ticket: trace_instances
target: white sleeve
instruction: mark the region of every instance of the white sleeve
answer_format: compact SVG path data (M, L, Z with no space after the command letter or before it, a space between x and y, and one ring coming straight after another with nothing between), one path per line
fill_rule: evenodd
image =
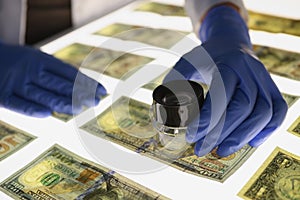
M237 6L240 10L241 15L247 23L248 17L247 11L244 5L242 0L185 0L185 9L188 15L191 19L194 31L198 36L198 32L201 24L200 19L206 14L209 9L215 5L222 3L231 3Z
M13 44L23 44L25 43L26 21L26 15L27 7L26 9L27 1L28 0L0 0L0 40L6 43Z
M93 20L98 19L98 18L115 10L133 1L134 0L82 0L72 0L71 2L72 16L72 20L73 26L77 28L78 27L82 26Z

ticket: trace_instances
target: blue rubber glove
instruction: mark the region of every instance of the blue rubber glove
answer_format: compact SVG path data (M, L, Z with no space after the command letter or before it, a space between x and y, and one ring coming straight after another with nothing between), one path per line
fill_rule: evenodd
M51 56L29 47L16 46L4 44L0 44L0 94L0 106L27 115L37 117L45 117L50 115L54 111L69 114L76 114L80 112L83 106L92 106L99 102L99 96L107 94L105 88L97 82L83 74L73 67ZM76 87L73 86L76 81Z
M230 7L222 5L214 8L209 11L204 19L199 33L202 44L183 56L176 64L173 71L166 76L165 80L177 79L180 74L183 78L203 82L209 85L209 91L200 112L200 118L197 118L194 123L189 125L186 138L189 143L195 143L195 155L202 156L210 152L214 148L218 147L217 154L222 157L227 156L237 151L247 144L255 147L263 143L271 134L276 128L280 126L285 117L287 110L287 105L263 64L252 55L252 47L248 33L248 29L244 21L236 10ZM176 70L179 75L173 72Z

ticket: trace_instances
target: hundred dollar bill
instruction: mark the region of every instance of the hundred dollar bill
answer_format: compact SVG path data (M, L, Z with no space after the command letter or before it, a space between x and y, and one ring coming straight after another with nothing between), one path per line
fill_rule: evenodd
M300 36L300 20L292 19L264 14L248 11L249 16L248 25L250 29L259 30L275 33L283 33L290 34L298 36Z
M288 130L289 132L299 137L300 137L300 115L296 120L290 127Z
M290 94L282 93L281 94L286 102L289 108L299 99L299 96L295 96Z
M54 112L52 113L52 117L53 117L60 120L64 122L68 122L70 120L75 116L72 115L63 113Z
M254 51L257 56L260 60L265 66L269 72L275 74L288 78L300 81L300 70L299 66L300 62L300 54L298 53L291 52L274 48L263 46L254 45Z
M140 5L137 9L136 7L135 11L144 11L157 13L161 15L168 16L186 16L186 14L184 8L181 6L177 6L168 4L164 4L155 2L149 2L151 3L147 3Z
M167 164L182 171L221 182L225 181L229 176L237 170L252 153L254 149L247 145L237 152L227 157L223 158L218 157L215 150L203 157L197 157L194 153L193 146L191 145L183 152L182 156L175 160L170 159L164 155L164 146L160 145L158 136L155 132L151 123L149 113L149 105L126 97L122 97L113 104L113 105L98 116L85 124L80 128L92 134L118 144L126 148L159 161Z
M116 23L108 26L94 33L98 35L109 36L113 36L113 37L125 40L130 40L144 43L164 48L169 48L171 47L189 33L185 32L181 32L172 30L164 29L156 29L147 27L131 25Z
M33 141L36 137L29 134L10 125L1 121L0 122L0 161L9 156L26 145Z
M293 154L278 147L277 147L243 188L238 194L241 198L248 200L300 200L300 157Z
M103 73L109 76L120 79L120 78L125 79L129 77L137 68L141 67L146 64L153 60L152 58L116 51L94 47L89 46L77 43L75 43L60 50L55 53L54 52L54 56L68 63L73 65L78 68L81 67L93 70L98 72Z
M13 198L18 199L40 199L45 200L80 199L84 200L115 199L122 199L126 200L133 199L147 200L156 199L167 199L167 198L124 177L104 167L91 162L80 157L58 145L54 145L49 149L33 161L23 168L2 182L0 186L1 190Z

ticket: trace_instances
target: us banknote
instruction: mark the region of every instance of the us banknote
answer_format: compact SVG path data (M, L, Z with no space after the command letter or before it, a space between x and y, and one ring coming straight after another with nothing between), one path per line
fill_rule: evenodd
M23 168L2 182L0 186L1 190L13 198L18 199L41 199L46 200L67 199L65 200L74 199L92 200L109 199L121 199L127 200L134 199L146 200L157 199L167 199L167 198L124 177L104 167L91 162L82 158L58 145L54 145L49 149L33 161Z
M298 53L291 52L274 48L263 46L254 45L254 51L257 56L260 60L265 66L270 73L277 74L277 75L296 80L300 81L300 54Z
M259 30L275 33L283 33L290 34L298 36L300 36L300 20L281 17L264 14L250 11L248 11L249 17L248 21L248 25L250 29Z
M300 19L293 19L261 13L256 12L252 11L248 11L248 25L249 29L258 30L275 33L284 33L293 35L300 36ZM156 13L161 15L170 16L186 16L185 9L181 6L177 6L152 2L146 3L141 5L134 10L140 11L144 11Z
M168 4L164 4L155 2L149 2L151 3L146 3L139 6L134 10L139 11L153 12L161 15L168 16L186 16L186 14L184 8L181 6L177 6Z
M297 96L285 93L281 93L289 108L290 107L299 99L299 96Z
M296 200L300 199L300 157L282 149L277 147L267 159L253 176L237 195L242 198L248 200Z
M134 71L153 60L152 58L136 55L128 53L95 47L93 47L77 43L75 43L60 50L55 53L54 52L54 56L68 63L73 65L78 68L81 67L93 70L107 75L116 78L121 79L119 78L125 79L129 77Z
M299 137L300 137L300 115L295 121L289 128L288 131L293 134Z
M170 48L188 34L188 32L177 31L165 29L156 29L148 27L139 26L117 23L108 26L96 32L94 34L108 36L113 36L113 37L125 40L130 40L144 43L159 47L166 48Z
M190 145L182 154L178 159L174 160L170 159L166 156L164 147L160 144L158 136L153 128L149 114L149 105L126 97L122 97L113 104L113 105L98 116L85 124L80 128L86 131L97 136L113 142L133 151L167 164L182 171L221 182L225 181L229 176L237 170L252 153L255 150L247 145L237 152L227 157L222 158L218 157L215 150L203 157L198 157L194 154L193 145Z
M73 119L74 116L69 114L54 112L52 113L52 117L53 117L60 120L64 122L68 122L69 120Z
M0 161L9 156L34 140L36 137L30 134L16 128L2 121L0 121Z

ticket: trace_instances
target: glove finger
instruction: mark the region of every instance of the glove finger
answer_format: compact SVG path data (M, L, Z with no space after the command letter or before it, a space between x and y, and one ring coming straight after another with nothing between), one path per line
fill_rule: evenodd
M5 105L5 109L6 108L19 113L34 117L40 117L38 118L46 117L50 115L51 115L51 110L47 107L31 101L27 100L26 100L15 95L12 95L9 99Z
M196 119L193 123L190 124L188 128L186 137L187 141L191 143L195 142L206 135L208 133L218 124L224 125L224 119L221 118L224 113L230 100L234 94L236 86L238 79L235 75L229 68L219 66L219 72L213 75L213 79L208 92L202 108L200 112L200 118Z
M81 94L84 93L85 95L90 93L94 93L94 96L97 96L96 100L99 102L99 97L102 96L106 95L106 91L104 87L100 84L94 80L85 75L80 72L79 71L75 82L74 87L73 88L73 83L66 79L62 77L58 77L57 75L53 74L50 72L46 72L42 74L42 76L37 81L33 81L40 87L46 89L59 95L60 95L68 97L72 97L74 91L75 91ZM94 98L93 103L94 105L95 99L95 98Z
M265 76L265 85L268 85L268 91L264 91L271 94L272 100L273 110L272 117L270 121L262 131L252 140L249 143L250 146L256 147L262 144L272 133L276 128L280 126L284 119L286 115L288 108L286 101L285 101L280 93L280 92L273 81L270 76ZM257 60L254 61L258 62Z
M211 119L211 101L210 97L209 92L208 92L202 107L200 111L201 114L194 120L188 125L186 136L186 140L188 143L192 143L196 142L200 139L204 137L205 137L206 134L207 136L209 124Z
M72 82L74 82L76 78L78 71L76 68L55 58L51 56L47 56L48 59L43 60L44 66L46 71L56 75L56 76L65 78L66 79Z
M253 106L250 103L248 98L245 93L241 90L237 89L227 108L226 112L224 112L222 118L225 118L225 123L219 123L204 137L200 139L195 147L195 155L202 156L207 154L222 142L226 138L230 135L231 132L235 130L238 126L240 124L246 119L252 110ZM220 121L224 120L224 119L220 120Z
M193 67L191 63L190 63L183 57L179 59L179 60L175 65L165 77L163 81L163 83L165 83L174 80L190 80L196 72L197 72L195 67Z
M91 95L99 97L101 96L105 96L107 93L106 89L103 86L93 79L80 72L78 72L74 85L73 95L77 95L83 93L87 96Z
M211 151L211 149L206 147L210 145L206 143L205 142L204 136L203 138L199 139L196 143L194 149L195 156L196 154L199 157L201 157L205 155Z
M273 100L273 113L272 117L270 121L264 129L249 142L249 145L253 147L256 147L262 144L272 133L276 129L281 125L284 119L288 109L288 107L284 99L278 93L277 97L274 99Z
M94 95L96 94L83 92L82 93L78 92L77 91L76 95L73 95L72 100L72 104L75 109L79 107L84 106L90 107L95 106L100 102L100 98L96 96Z
M25 88L25 90L20 91L19 95L26 99L40 104L48 107L52 110L60 113L73 114L80 112L81 108L82 107L76 107L72 109L72 100L71 98L67 98L64 96L60 96L56 94L49 91L43 89L35 85L31 84Z
M272 115L272 106L271 102L267 100L260 96L257 99L253 112L249 115L245 121L240 125L226 138L224 140L219 146L217 152L218 156L225 157L239 150L240 149L250 141L268 124L271 119Z
M40 87L50 91L54 92L59 95L62 95L67 97L71 97L73 92L73 83L68 80L62 77L60 77L50 72L46 72L42 74L38 80L34 80L34 83Z
M217 145L217 141L219 140L223 125L224 124L220 123L216 125L212 131L198 141L197 142L195 146L194 151L197 156L203 156L207 154L214 149ZM226 116L224 113L221 120L224 121Z
M106 95L106 89L100 84L82 73L79 72L76 78L76 80L74 86L72 97L73 105L75 108L84 105L88 107L94 106L98 104L100 100L100 98Z
M210 56L205 49L201 46L197 46L189 52L183 55L175 65L171 71L167 74L163 82L167 82L173 80L178 80L183 79L194 80L194 81L203 83L209 86L212 80L212 74L213 74L218 71L218 69L216 65Z

